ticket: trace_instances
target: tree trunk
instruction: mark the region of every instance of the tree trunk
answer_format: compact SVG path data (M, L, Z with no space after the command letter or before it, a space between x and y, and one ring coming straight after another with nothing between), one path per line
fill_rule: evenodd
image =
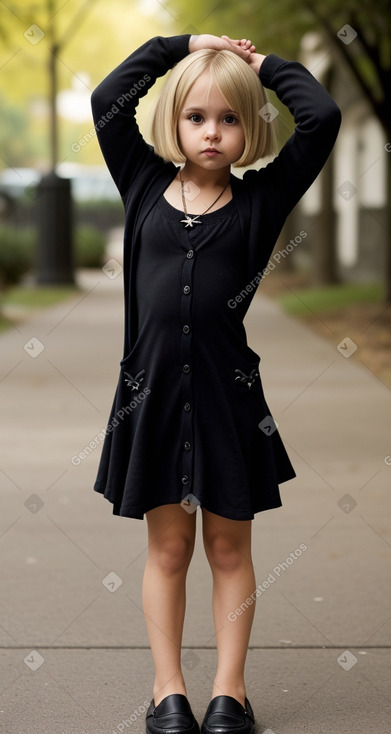
M336 220L333 204L333 195L334 177L333 154L331 154L324 167L320 176L321 196L321 212L316 222L316 227L315 240L313 244L313 273L312 280L315 285L321 285L334 284L338 282L336 257L336 234L335 230Z
M386 265L385 280L386 278L385 287L385 299L387 303L391 303L391 204L390 200L391 192L391 146L388 142L386 150L386 238L385 236L386 244Z
M313 271L312 280L315 285L323 285L334 284L338 282L337 269L336 240L336 220L333 203L334 177L334 152L333 150L322 170L320 177L321 199L321 212L316 223L316 235L313 247ZM328 71L323 81L325 88L332 94L332 83L334 72L333 66L331 66Z
M50 95L49 99L50 109L50 154L51 170L54 170L58 161L58 131L57 108L57 103L56 103L58 87L57 80L57 68L56 47L52 46L50 49L49 65L50 79Z
M48 64L49 72L49 94L50 128L50 156L51 170L54 170L58 161L58 131L57 108L57 94L58 90L57 67L57 57L58 49L56 41L55 24L54 16L56 10L54 0L47 0L48 20L49 52L49 60Z

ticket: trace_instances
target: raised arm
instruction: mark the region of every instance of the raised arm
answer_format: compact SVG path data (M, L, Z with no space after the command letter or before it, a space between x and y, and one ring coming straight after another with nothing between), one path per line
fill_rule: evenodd
M259 172L249 171L244 174L244 179L252 185L256 185L256 179L267 181L272 189L269 193L273 195L279 212L287 216L318 175L325 163L334 145L341 122L341 113L339 108L326 90L304 66L298 62L287 61L274 54L263 56L253 54L254 62L250 64L258 74L264 86L274 91L282 102L288 107L294 118L296 128L275 159Z
M136 108L141 97L145 96L158 77L162 76L180 60L188 54L190 34L171 37L154 37L142 45L108 75L92 93L91 102L94 122L99 143L106 163L121 195L124 196L134 180L142 173L147 176L159 165L163 165L163 161L153 152L153 148L143 139L136 121Z

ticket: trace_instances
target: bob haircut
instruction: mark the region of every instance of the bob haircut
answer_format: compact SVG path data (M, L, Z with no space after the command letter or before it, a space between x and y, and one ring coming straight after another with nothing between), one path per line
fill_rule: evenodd
M173 67L160 93L153 115L151 127L151 138L156 153L166 161L184 163L186 159L180 148L178 137L178 119L186 98L193 84L203 72L210 71L212 84L214 82L229 106L238 116L243 127L245 142L241 157L233 165L237 167L244 167L252 164L260 158L271 155L277 152L276 136L274 122L266 122L259 112L268 102L267 95L259 78L251 67L235 53L229 50L202 49L188 55Z

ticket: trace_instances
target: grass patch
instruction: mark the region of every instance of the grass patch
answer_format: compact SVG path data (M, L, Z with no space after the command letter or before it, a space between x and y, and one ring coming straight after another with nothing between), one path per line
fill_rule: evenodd
M52 305L78 292L79 288L72 286L63 286L53 287L49 286L25 287L17 286L10 289L1 300L1 305L12 306L25 306L35 308L39 308Z
M325 312L333 312L353 304L384 302L385 294L385 290L384 285L380 283L360 284L351 283L332 286L311 288L302 288L296 289L294 293L287 293L277 296L277 300L287 312L293 315L305 315L311 312L318 314Z
M0 332L10 327L11 322L20 321L34 310L51 306L81 292L79 288L75 286L15 286L8 289L0 295Z

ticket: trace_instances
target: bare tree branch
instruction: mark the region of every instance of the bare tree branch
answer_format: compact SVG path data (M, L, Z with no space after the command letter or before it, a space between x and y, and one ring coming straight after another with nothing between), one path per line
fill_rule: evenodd
M373 89L364 78L359 68L348 49L348 47L339 41L335 30L328 18L323 15L316 6L316 4L305 0L304 4L322 25L333 45L338 51L338 52L346 62L359 86L368 100L379 120L387 133L389 132L389 122L386 108L385 107L384 100L380 101L376 98ZM375 66L375 70L379 79L379 69ZM361 42L361 34L358 41Z

